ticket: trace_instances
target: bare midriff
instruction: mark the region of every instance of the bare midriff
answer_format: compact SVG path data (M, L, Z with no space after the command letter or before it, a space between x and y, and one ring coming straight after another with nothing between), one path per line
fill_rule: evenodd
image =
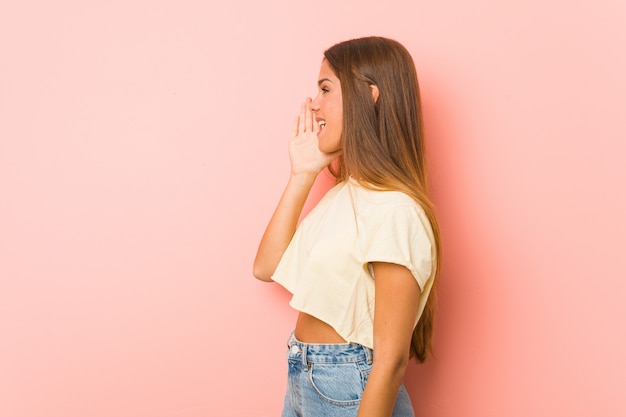
M337 343L344 343L346 342L330 325L307 313L299 312L295 329L295 337L300 341L306 343L330 344Z

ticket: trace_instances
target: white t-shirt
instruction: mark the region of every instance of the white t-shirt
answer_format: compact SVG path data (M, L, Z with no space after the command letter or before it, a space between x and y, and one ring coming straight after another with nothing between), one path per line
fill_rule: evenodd
M428 219L420 205L405 193L394 191L375 191L364 188L352 179L336 184L299 225L272 278L293 294L290 304L293 308L311 315L329 324L347 341L373 348L373 326L375 295L374 278L369 267L370 262L387 262L402 265L409 269L421 288L418 312L414 325L419 321L432 286L436 263L436 257L433 233Z

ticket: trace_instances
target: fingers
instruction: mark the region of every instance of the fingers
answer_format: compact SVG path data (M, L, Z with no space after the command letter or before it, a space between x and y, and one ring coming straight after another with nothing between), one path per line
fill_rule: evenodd
M311 98L307 98L301 105L300 114L294 122L293 130L292 134L294 137L300 134L300 133L313 132L317 133L319 130L319 126L315 119L311 105L312 101Z
M298 129L298 133L307 131L306 130L306 116L305 118L306 110L306 103L302 103L300 112Z
M299 131L299 125L301 117L297 116L294 118L294 121L292 127L292 137L294 138L298 135Z
M312 132L313 130L313 117L311 109L311 99L307 98L305 102L305 119L306 117L305 126L305 131Z
M320 130L319 124L316 119L316 114L314 109L312 108L311 107L312 126L312 131L317 134Z

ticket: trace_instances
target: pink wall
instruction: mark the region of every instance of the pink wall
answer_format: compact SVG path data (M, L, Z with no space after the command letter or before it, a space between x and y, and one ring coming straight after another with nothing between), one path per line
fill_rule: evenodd
M437 360L410 369L406 380L419 416L625 416L623 394L626 369L623 295L626 291L625 213L626 9L623 1L401 1L241 2L133 0L99 2L26 0L0 2L0 415L8 417L91 416L141 417L276 416L280 411L284 386L284 343L295 319L282 289L253 280L250 269L258 240L286 180L288 165L285 142L301 99L313 93L322 51L336 41L375 33L399 39L413 52L421 78L434 187L445 239L445 256L436 336Z

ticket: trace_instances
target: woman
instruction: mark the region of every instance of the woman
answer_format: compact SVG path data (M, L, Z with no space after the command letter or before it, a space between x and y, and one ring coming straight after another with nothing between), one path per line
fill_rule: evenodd
M295 329L289 340L289 375L283 417L357 416L362 417L414 416L410 400L401 382L410 356L423 363L430 350L434 303L432 288L438 271L439 233L432 206L427 196L420 100L415 66L407 50L396 41L378 37L369 37L339 43L325 52L319 75L317 96L304 102L294 124L290 143L291 174L285 190L262 238L254 264L254 275L261 280L278 282L293 294L290 305L299 311ZM337 183L297 227L298 218L316 177L327 166L336 175Z

